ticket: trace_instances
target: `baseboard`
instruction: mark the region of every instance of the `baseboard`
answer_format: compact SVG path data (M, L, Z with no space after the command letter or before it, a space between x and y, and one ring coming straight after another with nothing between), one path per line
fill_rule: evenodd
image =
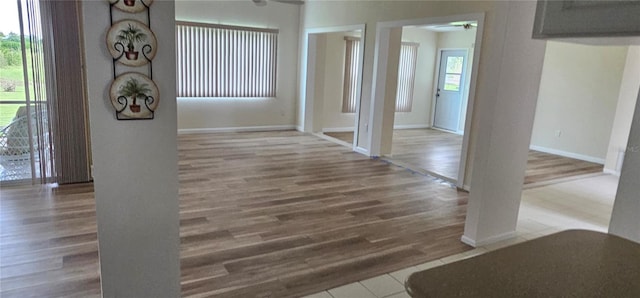
M604 168L603 171L603 173L612 175L620 177L618 176L620 176L620 172L618 172L614 170Z
M322 132L352 132L356 129L353 127L330 127L328 128L324 128L323 127ZM413 125L394 125L394 129L400 129L398 130L405 129L423 129L430 128L430 126L429 125L419 124L415 124Z
M354 132L356 128L352 127L334 127L332 128L323 128L322 130L323 134L325 132Z
M182 129L178 129L178 134L195 134L208 133L231 132L248 132L269 131L292 130L298 129L295 125L274 125L272 126L258 126L236 127L207 128Z
M478 241L464 235L460 238L462 242L469 245L473 247L478 247L487 245L502 241L508 239L513 238L517 235L515 231L511 231L513 232L510 232L494 236L484 239Z
M353 151L360 153L364 155L369 156L369 150L365 148L356 146L355 150Z
M353 146L352 144L329 136L322 133L313 133L313 135L326 140L332 142L342 145L349 148L352 148Z
M454 131L443 129L436 127L431 127L431 129L447 133L455 134L459 135L463 135L464 133L465 132L459 131Z
M394 129L423 129L430 128L430 126L425 124L413 124L411 125L394 125Z
M601 164L605 164L605 159L596 157L579 154L545 147L533 145L531 145L530 148L532 150L538 151L551 154L582 160L595 163Z

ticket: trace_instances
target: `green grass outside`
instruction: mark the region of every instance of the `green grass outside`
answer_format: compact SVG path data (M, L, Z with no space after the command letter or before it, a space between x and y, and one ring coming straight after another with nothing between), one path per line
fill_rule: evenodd
M26 99L22 64L21 65L11 66L0 67L0 79L13 81L17 84L14 92L6 92L0 88L0 102L5 101L25 101ZM24 106L26 104L4 104L0 103L0 128L4 127L10 123L14 117L16 112L20 106Z
M444 88L445 91L459 91L459 85L453 84L451 84L445 83Z
M24 104L1 104L0 107L0 128L2 128L9 124L13 119L19 107L24 106Z

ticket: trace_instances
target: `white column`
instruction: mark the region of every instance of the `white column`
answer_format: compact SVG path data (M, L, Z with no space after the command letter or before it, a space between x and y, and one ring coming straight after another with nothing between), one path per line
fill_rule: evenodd
M637 99L626 151L623 164L617 192L609 228L609 233L623 237L634 241L640 243L640 142L640 103ZM640 99L640 93L637 97Z
M634 109L640 86L640 46L629 46L624 70L615 114L604 168L604 172L616 175L620 175L620 168L622 161L620 158L621 151L624 152L627 145Z
M474 115L478 122L469 201L463 241L473 246L479 246L514 236L516 228L523 182L524 177L545 49L545 42L531 39L536 2L532 1L505 1L496 3L494 18L488 19L489 27L485 32L488 43L483 45L482 55L490 55L488 62L480 65L477 93Z
M383 83L373 85L372 89L373 99L374 103L370 111L369 123L371 140L370 155L377 156L391 153L391 148L395 110L395 102L397 85L398 67L401 44L402 32L402 27L395 28L378 28L376 37L377 41L375 52L374 78Z
M314 90L312 104L313 108L312 125L311 132L321 132L323 127L323 121L325 94L325 81L327 53L326 49L327 39L326 34L314 34L315 38L315 62L314 69L315 73L314 78Z
M307 132L313 132L315 102L314 97L316 93L316 69L318 54L318 34L309 34L306 46L305 44L307 57L306 64L301 73L302 74L305 86L304 90L304 107L302 110L304 114L302 125L302 131ZM303 50L303 55L306 53Z
M180 297L179 226L177 157L176 91L174 1L154 1L151 7L151 28L158 39L158 50L153 62L153 78L160 90L159 104L153 120L116 121L114 109L109 101L109 88L112 81L112 59L106 47L106 33L110 26L109 1L83 1L82 5L87 87L94 171L99 250L103 297ZM119 18L135 18L147 21L144 13L133 15L115 12ZM147 73L147 67L129 68L118 69Z

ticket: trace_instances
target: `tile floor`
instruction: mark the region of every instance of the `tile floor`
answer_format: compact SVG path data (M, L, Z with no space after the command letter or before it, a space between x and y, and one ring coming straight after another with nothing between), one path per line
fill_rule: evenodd
M608 227L619 178L609 175L592 177L534 188L523 191L516 237L508 240L481 247L459 254L450 256L369 279L335 288L308 296L303 298L406 298L411 297L404 291L404 281L413 272L427 269L467 258L493 250L567 229L585 229L606 232Z

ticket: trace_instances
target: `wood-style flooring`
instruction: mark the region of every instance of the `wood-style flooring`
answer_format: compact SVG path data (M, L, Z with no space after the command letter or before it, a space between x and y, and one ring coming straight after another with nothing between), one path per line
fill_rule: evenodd
M179 137L180 221L182 296L253 297L296 297L371 277L470 249L460 242L466 210L467 195L438 180L413 173L377 160L371 160L344 147L313 136L292 131L281 132L186 135ZM3 188L0 200L0 297L99 297L100 292L94 196L89 184L52 188L44 186Z
M409 129L405 130L394 130L391 156L383 158L414 170L425 172L452 181L457 180L458 174L460 155L462 147L462 136L454 134L431 129ZM602 173L603 166L599 164L545 153L531 150L529 153L525 180L524 185L533 185L565 178L598 173ZM353 132L334 132L324 134L345 141L353 139Z

